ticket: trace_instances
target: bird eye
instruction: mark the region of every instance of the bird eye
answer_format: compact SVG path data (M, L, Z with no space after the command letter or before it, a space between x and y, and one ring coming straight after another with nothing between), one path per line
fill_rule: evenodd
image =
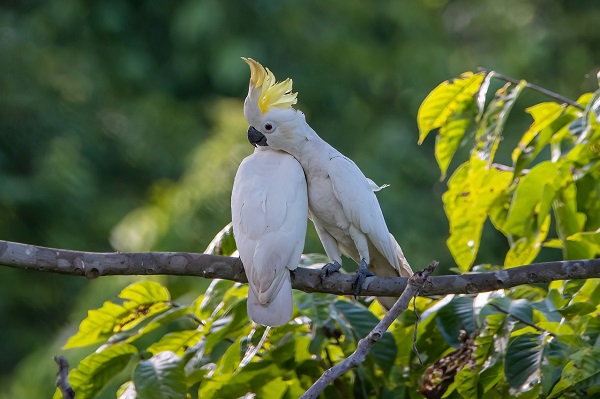
M273 128L274 128L272 123L268 122L266 123L265 123L264 127L265 131L269 132L273 130Z

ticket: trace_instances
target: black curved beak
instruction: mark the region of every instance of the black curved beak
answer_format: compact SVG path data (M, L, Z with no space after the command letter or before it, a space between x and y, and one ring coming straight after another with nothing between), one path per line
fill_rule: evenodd
M249 126L247 134L248 139L250 143L251 144L256 147L261 146L268 146L266 137L252 126Z

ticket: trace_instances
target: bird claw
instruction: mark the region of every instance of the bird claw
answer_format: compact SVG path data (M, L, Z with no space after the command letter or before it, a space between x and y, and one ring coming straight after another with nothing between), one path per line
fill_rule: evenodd
M322 267L319 276L322 285L323 279L328 277L337 272L341 269L341 264L336 261L335 261L328 263Z
M359 265L359 268L355 275L355 277L352 286L354 290L354 295L357 296L359 295L362 289L362 286L365 281L367 277L371 277L375 275L368 267L364 259L362 259Z

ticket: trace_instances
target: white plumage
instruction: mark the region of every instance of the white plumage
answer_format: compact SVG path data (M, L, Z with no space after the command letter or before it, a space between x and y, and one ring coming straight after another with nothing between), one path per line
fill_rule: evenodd
M285 152L272 150L267 147L258 147L253 154L244 159L238 169L234 183L231 202L233 229L238 251L248 277L249 287L247 307L249 317L256 323L268 326L277 326L287 323L292 316L293 307L290 271L298 266L304 245L307 225L307 189L304 173L297 160Z

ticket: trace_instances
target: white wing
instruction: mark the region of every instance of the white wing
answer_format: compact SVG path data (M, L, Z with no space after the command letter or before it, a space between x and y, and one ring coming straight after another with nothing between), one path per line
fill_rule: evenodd
M243 161L237 172L232 193L232 218L234 234L240 257L244 265L249 282L248 312L251 319L260 324L274 326L284 324L292 317L292 296L289 272L298 266L304 245L307 224L308 206L306 183L304 173L300 165L292 156L280 151L269 150L261 148Z
M378 201L373 191L373 182L366 178L354 162L343 156L336 156L329 161L329 175L332 183L335 196L341 204L345 215L352 225L367 235L368 239L396 270L400 273L400 267L395 244L391 238Z

